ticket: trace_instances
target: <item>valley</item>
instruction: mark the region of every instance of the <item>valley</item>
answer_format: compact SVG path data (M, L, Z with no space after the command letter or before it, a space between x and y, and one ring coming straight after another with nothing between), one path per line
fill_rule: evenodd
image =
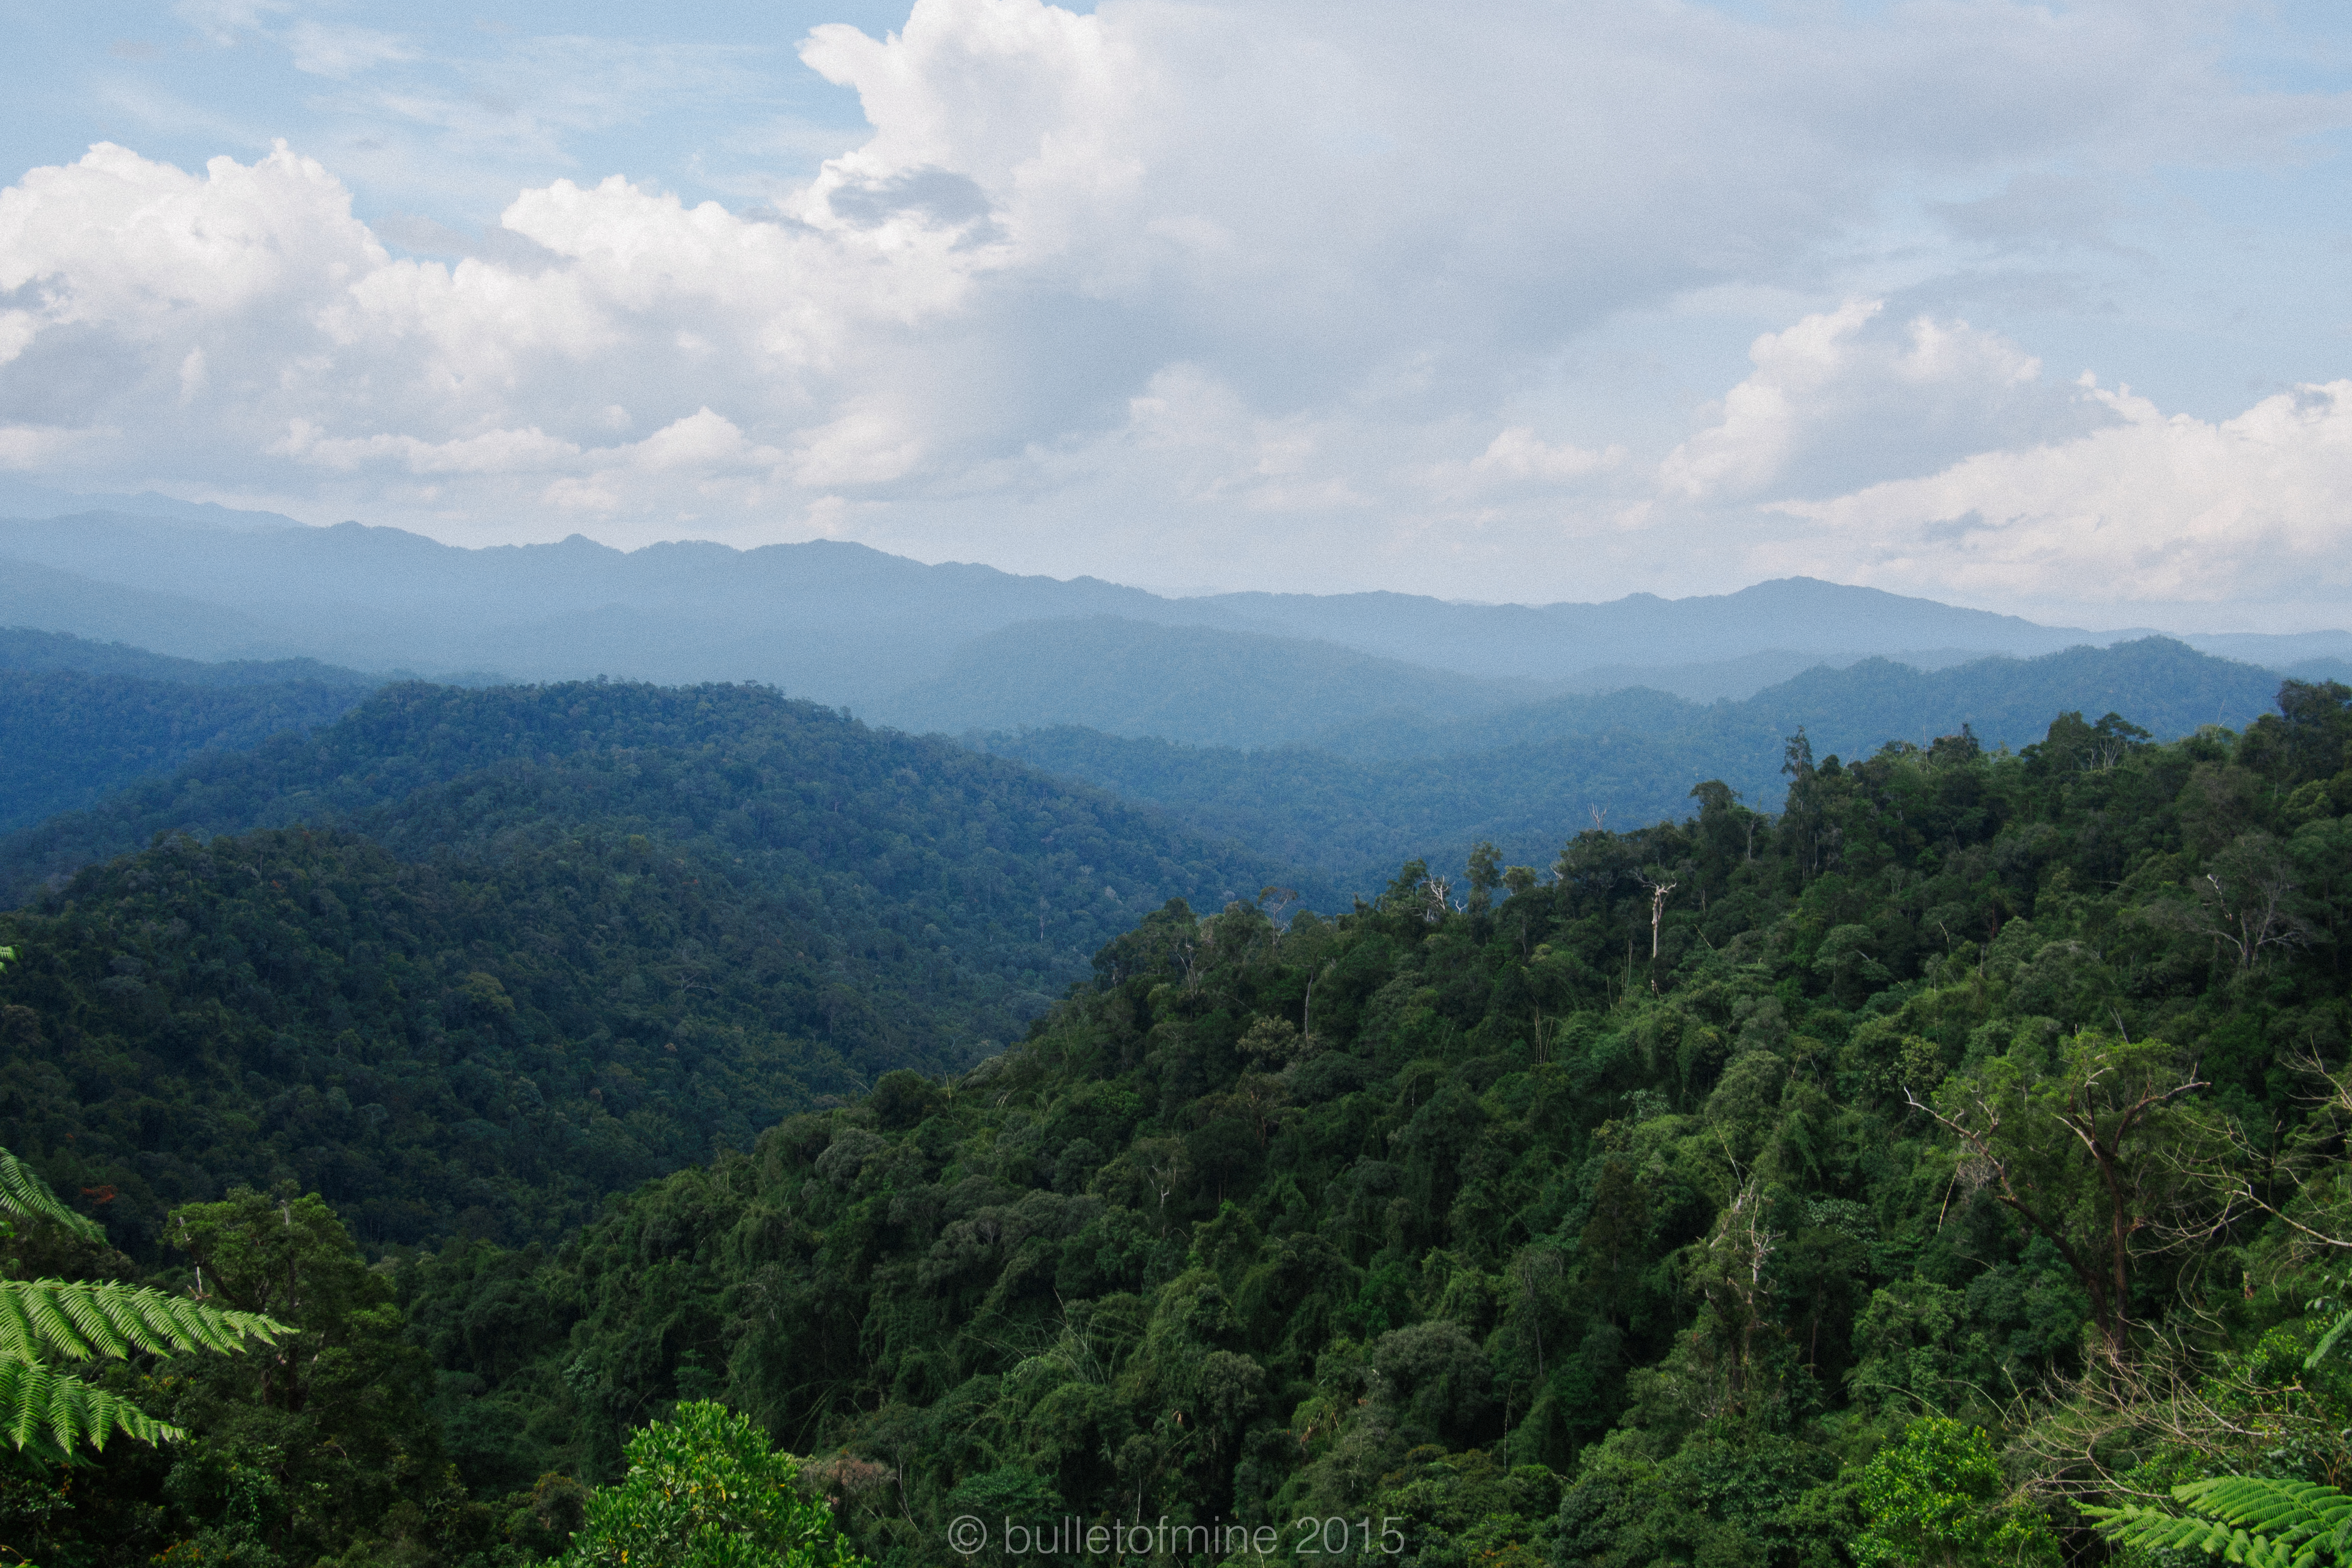
M896 699L923 735L755 683L435 681L324 663L289 642L227 663L43 629L0 633L9 830L0 840L0 1142L105 1231L103 1247L26 1226L1 1246L15 1270L194 1288L189 1225L264 1247L280 1207L310 1227L283 1266L322 1283L299 1322L337 1373L296 1406L223 1369L128 1373L145 1406L200 1435L202 1460L125 1443L74 1486L17 1494L48 1561L129 1563L170 1551L515 1568L559 1552L583 1489L614 1480L633 1433L714 1398L802 1456L843 1539L876 1563L940 1563L949 1519L1394 1520L1415 1563L1843 1563L1882 1538L1864 1486L1933 1409L2035 1455L2052 1502L1979 1501L2042 1554L2090 1537L2076 1506L2183 1463L2255 1464L2243 1438L2094 1392L2109 1358L2194 1354L2273 1432L2324 1447L2352 1392L2334 1365L2286 1372L2316 1341L2313 1240L2352 1234L2335 1185L2352 979L2352 692L2150 637L1907 662L1865 650L1705 700L1639 684L1592 692L1259 630L1083 615L988 629ZM1289 629L1366 635L1354 611L1288 605ZM2053 1106L2083 1103L2108 1142L2088 1160ZM2085 1459L2066 1435L2095 1418L2114 1433Z

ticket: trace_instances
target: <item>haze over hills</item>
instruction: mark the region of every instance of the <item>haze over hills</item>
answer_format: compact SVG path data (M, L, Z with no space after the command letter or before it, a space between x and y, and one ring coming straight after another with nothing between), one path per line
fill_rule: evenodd
M945 671L877 705L871 711L880 721L918 732L1076 724L1121 735L1251 748L1292 745L1335 723L1361 722L1388 709L1451 715L1487 712L1549 694L1537 681L1483 679L1365 654L1334 643L1097 616L1082 619L1022 622L985 635L956 648Z
M1577 695L1444 723L1394 713L1323 733L1310 745L1255 752L1120 737L1068 726L973 737L971 742L1057 774L1167 807L1201 833L1233 837L1298 867L1302 889L1318 907L1344 907L1351 896L1376 891L1408 855L1449 873L1462 868L1475 842L1492 840L1509 862L1548 868L1566 839L1586 826L1635 827L1691 816L1693 784L1720 779L1759 811L1778 811L1787 781L1781 773L1788 739L1802 727L1816 756L1861 760L1889 743L1919 746L1968 726L1984 748L2021 749L2042 740L2056 714L2076 710L2094 721L2112 711L2167 740L2217 723L2239 727L2271 710L2281 682L2273 672L2203 655L2172 639L2147 638L2107 649L2076 648L2031 660L1987 659L1928 673L1874 658L1843 669L1819 668L1742 701L1700 706L1641 688L1601 697Z
M97 644L60 634L0 627L0 833L86 805L140 778L171 771L201 752L247 749L277 734L330 721L364 699L380 679L308 659L213 664L167 657L120 643Z
M132 641L165 653L208 659L308 657L365 669L499 673L517 680L618 677L668 682L754 679L894 723L954 729L1007 721L1023 688L1019 658L1050 658L1053 633L1024 657L1013 626L1102 617L1329 646L1286 656L1332 666L1335 648L1418 667L1431 692L1466 693L1433 672L1590 691L1647 684L1696 700L1744 697L1807 668L1881 654L1925 668L1994 653L2025 657L2136 635L2059 627L1865 589L1791 578L1716 596L1665 601L1644 594L1601 605L1479 605L1389 593L1323 596L1247 593L1172 598L1084 577L1065 582L960 563L929 565L853 544L824 541L739 551L716 543L669 543L623 552L575 537L555 544L464 550L391 528L292 526L268 514L217 513L158 498L145 516L118 510L0 522L0 623ZM2320 676L2352 656L2352 633L2226 636L2229 657ZM1188 730L1166 703L1155 708L1160 734L1208 740L1223 711L1211 700ZM983 717L942 715L949 701L982 704ZM1025 722L1075 717L1033 710ZM1003 674L995 687L981 672L993 661Z

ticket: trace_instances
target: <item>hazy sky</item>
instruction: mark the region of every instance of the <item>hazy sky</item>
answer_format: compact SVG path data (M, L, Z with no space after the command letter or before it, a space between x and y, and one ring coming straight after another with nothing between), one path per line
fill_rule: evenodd
M2093 3L1466 4L979 0L650 6L213 0L78 6L0 1L12 45L0 67L0 469L78 490L142 489L408 527L450 541L852 538L911 555L1168 586L1404 590L1522 602L1718 591L1797 572L2083 624L2271 630L2352 624L2351 11L2322 4Z

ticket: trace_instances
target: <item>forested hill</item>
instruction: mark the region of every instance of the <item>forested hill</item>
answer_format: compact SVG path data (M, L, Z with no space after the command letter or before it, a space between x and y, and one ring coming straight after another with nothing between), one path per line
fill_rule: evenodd
M30 825L60 812L87 806L136 779L168 773L201 752L247 748L270 736L327 722L356 704L379 680L307 659L210 664L157 655L142 648L18 628L0 628L0 833Z
M0 628L0 669L36 672L67 671L124 677L203 688L261 686L309 683L365 690L384 683L382 678L307 658L208 662L168 656L121 642L101 642L59 633L9 626Z
M2238 729L2273 709L2281 672L2199 652L2176 639L2151 637L2106 647L2077 647L2031 658L1984 658L1924 670L1884 657L1807 669L1745 698L1700 705L1635 689L1601 695L1570 695L1441 723L1418 715L1328 726L1307 743L1362 761L1398 761L1434 755L1465 755L1577 735L1631 731L1683 737L1721 749L1726 778L1737 772L1760 781L1775 764L1780 739L1804 726L1820 754L1865 755L1892 740L1927 741L1968 727L1987 748L2021 748L2039 739L2056 711L2121 712L2159 738L2173 739L2211 723Z
M1836 766L1797 753L1788 811L1761 818L1709 784L1691 822L1574 836L1548 869L1479 865L1451 889L1408 864L1371 906L1279 926L1244 902L1203 919L1172 903L1102 949L1093 981L1004 1056L950 1083L892 1074L861 1104L793 1118L742 1152L642 1189L551 1259L456 1245L404 1274L404 1300L446 1375L447 1427L467 1474L493 1492L553 1466L607 1474L628 1422L680 1396L718 1394L832 1467L844 1512L877 1561L940 1563L954 1516L1272 1523L1339 1519L1398 1524L1402 1548L1342 1552L1360 1563L1805 1565L1895 1560L1932 1499L2008 1531L2006 1561L2056 1563L2060 1535L2095 1552L2074 1501L2120 1499L2233 1468L2333 1479L2351 1462L2352 1378L2341 1358L2305 1370L2351 1215L2337 1182L2346 1101L2317 1072L2352 1047L2352 690L2289 689L2286 716L2161 746L2066 717L2022 755L1990 756L1958 736ZM1869 1463L1925 1412L1990 1430L1915 1456L1865 1487Z
M2007 756L1956 734L1838 763L1789 742L1786 810L1762 816L1707 781L1687 821L1581 833L1528 867L1480 851L1464 879L1407 863L1363 906L1327 919L1223 896L1108 919L1087 977L1004 1052L959 1074L890 1071L847 1102L812 1102L740 1146L728 1114L771 1114L730 1062L830 1084L846 1055L815 1024L839 987L959 1005L901 920L942 889L997 910L1083 834L1097 870L1129 842L1111 807L1009 768L739 689L383 694L365 721L432 753L413 778L370 780L365 747L326 731L311 778L409 858L342 832L284 827L152 847L5 921L0 1135L135 1246L174 1181L249 1172L333 1184L362 1240L294 1185L174 1209L163 1234L212 1255L207 1289L289 1304L304 1360L186 1356L121 1375L187 1443L110 1446L100 1463L6 1492L11 1545L44 1563L226 1562L513 1568L559 1553L628 1434L692 1399L724 1398L784 1445L863 1551L888 1568L1015 1561L951 1552L949 1521L1264 1526L1278 1557L1435 1568L2105 1562L2082 1510L2221 1473L2336 1481L2352 1469L2352 1358L2328 1344L2352 1215L2342 1177L2352 1084L2352 689L2287 686L2277 715L2164 744L2069 713ZM607 1203L558 1247L502 1245L667 1144L664 1120L725 1148ZM0 1239L0 1267L194 1284L168 1260L78 1250L39 1226ZM451 1237L424 1251L384 1245L407 1226Z
M365 689L314 682L205 687L74 670L26 672L0 669L0 834L26 827L63 812L87 808L133 782L167 774L200 754L246 749L275 735L303 731L331 721L362 700Z
M1167 897L1245 898L1275 878L1270 865L1174 830L1154 814L945 743L878 731L761 688L664 689L597 683L542 688L390 687L326 729L198 762L108 806L9 842L17 887L48 867L156 840L138 854L80 870L0 923L0 941L23 955L0 981L9 1029L0 1143L57 1174L65 1190L112 1189L105 1213L121 1246L152 1257L163 1209L241 1182L295 1179L343 1205L372 1246L469 1231L514 1238L557 1236L611 1192L748 1139L788 1110L904 1065L941 1071L994 1049L1086 971L1088 954Z
M1968 727L1987 749L2033 742L2057 712L2126 713L2162 739L2213 723L2240 726L2273 709L2276 676L2157 637L2104 649L2081 647L2028 661L1996 658L1927 672L1874 658L1839 670L1822 667L1741 701L1698 706L1654 690L1570 696L1445 723L1402 713L1328 731L1314 744L1253 752L1112 736L1070 725L970 737L985 750L1171 809L1202 833L1238 837L1298 867L1302 888L1325 910L1378 888L1401 855L1423 858L1448 876L1458 872L1474 843L1489 839L1514 859L1548 858L1567 825L1638 825L1686 816L1692 780L1723 780L1751 807L1770 811L1780 801L1785 739L1803 728L1818 755L1867 756L1890 742L1916 743Z

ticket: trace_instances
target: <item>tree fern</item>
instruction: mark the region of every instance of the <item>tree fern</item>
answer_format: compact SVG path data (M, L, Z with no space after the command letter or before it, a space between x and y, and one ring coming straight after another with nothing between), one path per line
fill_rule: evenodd
M87 1240L104 1242L106 1234L97 1223L68 1207L37 1174L5 1149L0 1149L0 1211L23 1220L49 1219Z
M118 1432L152 1443L184 1437L183 1429L153 1419L127 1400L40 1363L0 1359L0 1424L4 1424L7 1439L18 1450L35 1458L54 1462L70 1462L79 1444L101 1450L110 1437Z
M0 1430L16 1449L47 1460L69 1460L79 1445L100 1450L117 1432L152 1443L184 1436L180 1429L152 1418L124 1399L52 1367L51 1362L127 1357L136 1352L241 1352L250 1338L269 1343L289 1330L266 1316L224 1310L148 1288L109 1282L0 1279ZM37 1173L0 1148L0 1211L22 1219L49 1219L93 1240L104 1239L100 1226L66 1207ZM14 955L0 948L0 961Z
M2336 1348L2348 1330L2352 1330L2352 1310L2340 1310L2323 1333L2305 1361L2305 1371L2316 1370L2319 1365ZM2315 1310L2321 1309L2321 1303L2314 1303Z
M0 1149L0 1212L22 1220L49 1219L87 1240L103 1243L106 1234L96 1222L73 1211L56 1195L44 1181L5 1149ZM13 946L0 946L0 970L17 955Z
M270 1341L279 1327L259 1315L225 1310L149 1289L115 1283L45 1281L0 1280L0 1355L21 1363L55 1358L83 1360L95 1356L124 1357L137 1352L165 1353L200 1350L228 1353L239 1351L247 1335Z
M2352 1544L2352 1494L2318 1483L2227 1475L2174 1488L2173 1496L2188 1511L2180 1515L2138 1505L2088 1510L2101 1532L2121 1544L2148 1548L2198 1548L2248 1568L2310 1568L2344 1559Z

